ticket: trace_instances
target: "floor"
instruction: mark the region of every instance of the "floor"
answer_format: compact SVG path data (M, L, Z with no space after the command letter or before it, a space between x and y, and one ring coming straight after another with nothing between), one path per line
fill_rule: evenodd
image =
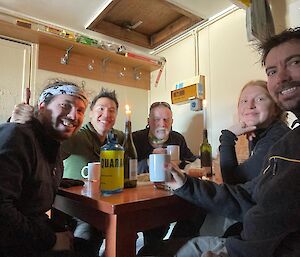
M138 233L138 238L136 244L136 252L137 252L144 246L143 233L141 232ZM170 235L175 224L176 223L171 223L170 228L167 234L164 239L168 239ZM105 246L105 240L104 240L102 245L100 249L99 256L102 256L103 252L104 254Z
M216 215L208 214L210 215L207 215L204 223L201 228L199 232L199 235L204 236L218 236L223 235L223 234L227 227L231 225L235 221ZM143 234L144 233L140 232L138 234L138 238L136 244L136 252L137 252L142 248L144 244L143 239ZM168 239L174 227L175 223L176 222L172 223L171 222L170 228L167 234L164 239ZM104 252L105 248L105 244L103 241L103 243L100 250L100 257L103 252Z

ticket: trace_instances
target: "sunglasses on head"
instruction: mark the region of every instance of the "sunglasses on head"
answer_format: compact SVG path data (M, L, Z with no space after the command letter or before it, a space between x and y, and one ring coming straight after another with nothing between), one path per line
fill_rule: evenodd
M163 106L171 110L171 106L166 102L156 102L152 103L150 107L150 111L154 108L159 106Z

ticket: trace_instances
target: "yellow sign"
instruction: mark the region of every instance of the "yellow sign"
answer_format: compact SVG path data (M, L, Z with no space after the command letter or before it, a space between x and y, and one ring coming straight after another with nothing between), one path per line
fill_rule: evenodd
M171 91L171 98L172 104L180 104L188 102L189 100L197 98L202 100L205 99L205 76L203 75L199 75L201 76L196 76L194 77L179 83L175 86L180 85L184 86L180 88L175 90Z
M172 104L184 103L188 101L189 99L193 99L193 98L197 97L197 84L193 84L195 85L192 85L178 89L171 91L171 96Z

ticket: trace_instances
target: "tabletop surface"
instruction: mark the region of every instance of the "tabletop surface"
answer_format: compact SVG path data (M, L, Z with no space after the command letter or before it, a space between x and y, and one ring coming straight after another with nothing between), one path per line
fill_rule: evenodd
M122 192L113 194L108 196L105 196L100 193L99 186L99 182L93 182L85 181L85 186L78 186L67 188L59 188L58 195L66 197L75 201L79 201L83 204L86 204L93 208L95 208L106 213L112 214L130 210L135 210L139 208L151 208L157 206L162 206L166 204L166 201L178 201L179 197L176 197L172 192L161 189L156 189L152 183L145 185L139 185L135 188L131 188L125 189Z

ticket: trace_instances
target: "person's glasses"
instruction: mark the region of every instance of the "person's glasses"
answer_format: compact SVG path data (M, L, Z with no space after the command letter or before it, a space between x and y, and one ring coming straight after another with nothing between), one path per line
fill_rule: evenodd
M159 106L163 106L171 110L171 106L166 102L156 102L152 103L150 107L150 111L154 108Z

